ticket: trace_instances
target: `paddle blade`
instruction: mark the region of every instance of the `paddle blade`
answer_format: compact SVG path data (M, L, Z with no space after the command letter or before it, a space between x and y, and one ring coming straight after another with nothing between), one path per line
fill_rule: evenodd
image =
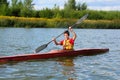
M81 19L76 22L76 24L79 24L88 17L88 14L84 15Z
M42 45L35 50L35 53L37 53L44 49L49 45L47 44L43 44L45 45Z
M85 20L88 16L88 14L85 15L81 18L74 24L71 26L73 27L83 22L83 20Z

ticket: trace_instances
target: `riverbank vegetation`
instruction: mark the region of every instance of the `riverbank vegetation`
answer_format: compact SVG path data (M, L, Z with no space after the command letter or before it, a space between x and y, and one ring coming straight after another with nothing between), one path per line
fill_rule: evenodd
M29 18L21 17L17 17L11 16L13 17L4 16L0 16L0 26L3 27L9 27L7 26L12 27L18 27L33 28L40 28L38 27L47 28L64 28L69 26L70 25L74 24L78 19L69 19L63 18L65 19L61 18L63 19L58 18L54 18L50 19L46 18ZM120 20L114 19L116 20L85 20L84 23L83 23L75 27L78 28L95 28L93 29L97 28L102 29L100 28L107 29L120 29Z
M11 4L6 0L0 0L0 27L34 27L43 27L52 28L52 27L56 28L60 28L68 26L73 24L74 23L84 15L88 13L89 15L87 19L87 20L83 21L85 22L75 27L80 28L101 28L120 29L120 11L99 11L91 10L87 9L87 4L85 3L76 3L75 0L67 0L69 1L65 3L64 8L65 9L61 9L55 4L53 8L52 9L46 8L45 8L41 10L35 10L34 7L33 0L10 0L12 1Z

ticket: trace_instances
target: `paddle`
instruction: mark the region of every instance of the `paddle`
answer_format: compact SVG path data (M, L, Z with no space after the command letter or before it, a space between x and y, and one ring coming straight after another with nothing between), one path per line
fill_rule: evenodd
M35 53L37 53L46 48L53 40L52 40L46 44L44 44L40 46L36 49L35 48ZM73 27L79 24L88 17L88 14L85 15L81 18L74 24L70 27ZM61 36L64 32L62 33L56 37L54 38L56 39Z

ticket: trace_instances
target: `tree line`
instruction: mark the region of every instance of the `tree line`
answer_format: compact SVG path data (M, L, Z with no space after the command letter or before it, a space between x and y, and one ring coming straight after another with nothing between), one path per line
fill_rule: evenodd
M54 7L52 9L48 8L46 8L39 10L35 10L34 7L35 3L34 5L33 0L11 0L11 2L9 2L6 0L0 0L0 26L3 27L7 27L11 26L16 27L65 27L66 25L70 25L74 23L84 15L88 13L89 15L87 19L89 20L78 26L76 27L89 28L108 28L115 29L113 28L120 29L120 11L105 11L89 10L86 3L78 3L74 0L69 0L64 4L64 8L62 9L60 9L58 5L54 4Z
M81 17L83 15L87 13L89 13L90 14L88 18L89 19L94 19L94 20L98 19L109 20L116 19L120 19L120 11L96 11L87 9L87 4L85 3L80 3L80 2L78 3L74 0L67 0L69 1L64 4L64 9L60 9L59 6L58 7L55 3L54 6L52 9L48 8L45 8L41 10L35 10L34 7L35 3L34 5L33 0L11 0L11 3L6 0L0 0L0 15L5 16L9 16L24 17L29 17L44 18L77 18L77 19Z
M11 4L6 0L0 0L0 15L6 16L10 16L23 17L42 17L53 18L57 16L59 16L63 17L67 15L62 16L61 14L65 13L65 11L72 10L86 10L87 8L87 7L86 3L80 4L81 3L76 4L75 0L68 0L68 3L65 3L63 11L62 9L61 11L58 5L57 7L56 3L52 9L46 8L45 8L41 10L35 10L34 7L35 4L33 4L33 0L11 0Z

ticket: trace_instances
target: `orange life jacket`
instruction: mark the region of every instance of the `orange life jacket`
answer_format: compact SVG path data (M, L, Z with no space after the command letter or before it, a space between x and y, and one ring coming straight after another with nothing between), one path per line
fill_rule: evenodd
M65 40L62 41L61 44L63 47L63 49L68 50L73 50L74 45L74 41L71 37L71 39Z

